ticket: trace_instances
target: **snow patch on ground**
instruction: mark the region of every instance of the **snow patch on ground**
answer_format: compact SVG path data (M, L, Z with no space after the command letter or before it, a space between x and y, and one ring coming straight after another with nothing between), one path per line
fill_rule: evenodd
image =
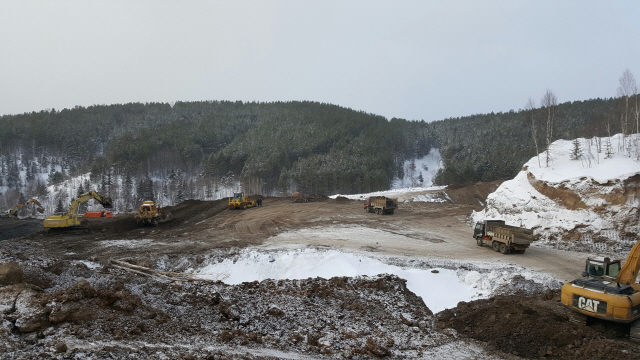
M141 239L139 240L106 240L98 242L104 247L121 247L134 248L143 246L153 241L152 239Z
M464 263L452 260L421 259L416 262L386 256L372 257L364 255L333 250L313 249L293 249L264 251L256 249L245 249L237 256L216 261L208 261L200 268L187 270L199 278L222 281L228 284L237 284L268 279L301 279L317 277L328 278L340 276L373 276L386 273L393 274L407 280L407 288L422 298L425 303L434 313L457 306L458 302L490 297L493 293L517 289L527 291L559 287L562 283L549 275L532 271L516 266L507 266L489 263Z
M480 296L479 291L475 290L473 284L459 281L454 270L437 269L437 273L421 269L403 268L386 264L379 259L375 259L334 250L325 251L312 249L265 253L251 250L245 252L237 259L226 259L219 263L209 265L195 271L197 277L206 279L219 280L232 285L239 284L243 282L260 281L267 279L301 279L317 277L328 278L340 276L373 276L386 273L396 275L407 280L407 287L416 294L422 297L426 305L435 312L454 307L461 301L468 301Z
M340 194L329 196L330 198L334 199L338 197L345 197L354 200L365 200L369 197L374 196L384 196L392 198L396 198L401 202L415 201L430 202L444 202L447 200L442 200L442 192L447 186L432 186L430 187L416 187L397 189L367 193L363 194L343 195Z

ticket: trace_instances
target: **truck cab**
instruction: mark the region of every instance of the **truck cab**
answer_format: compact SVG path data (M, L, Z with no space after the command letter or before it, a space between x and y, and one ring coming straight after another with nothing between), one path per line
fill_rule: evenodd
M485 236L485 224L481 222L479 222L475 225L473 237L476 239L483 238L481 237Z
M505 221L501 220L486 220L481 222L477 222L474 228L474 232L473 237L477 240L487 236L487 225L495 225L500 226L505 225Z

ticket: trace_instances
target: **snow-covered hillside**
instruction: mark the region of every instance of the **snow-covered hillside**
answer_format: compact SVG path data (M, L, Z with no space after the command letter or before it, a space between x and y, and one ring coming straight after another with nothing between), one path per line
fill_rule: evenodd
M404 175L402 179L396 178L392 181L391 189L398 189L424 186L429 188L433 183L433 179L438 171L442 166L439 149L435 148L431 148L430 152L425 156L421 158L406 160L403 166L403 173ZM422 182L420 182L420 176L422 176ZM412 166L412 161L415 166Z
M574 141L558 140L551 145L549 167L544 153L527 161L520 173L513 179L505 182L493 193L489 195L485 209L472 215L474 222L486 219L503 219L509 224L531 228L540 239L549 241L570 240L593 244L598 249L597 244L606 244L635 242L639 229L640 164L637 153L640 133L622 138L621 134L610 138L578 139Z

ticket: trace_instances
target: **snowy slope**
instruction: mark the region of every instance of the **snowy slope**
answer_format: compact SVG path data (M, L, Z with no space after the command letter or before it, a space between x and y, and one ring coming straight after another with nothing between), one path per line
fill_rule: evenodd
M524 165L522 171L513 179L505 182L493 193L489 195L485 209L472 215L474 222L486 219L503 219L509 224L531 228L544 240L576 240L594 243L604 243L614 241L631 242L638 232L638 206L640 202L640 164L635 147L640 141L640 136L636 134L627 138L627 145L623 147L621 134L608 139L577 139L583 156L576 160L571 159L575 146L572 141L560 140L552 143L550 163L547 168L545 153L533 158ZM609 142L614 153L606 159L606 148ZM598 150L597 141L601 141L600 152Z
M392 183L391 189L395 189L408 188L420 186L430 187L433 183L433 179L438 171L442 166L439 149L435 148L431 148L429 153L425 157L413 159L415 166L415 170L412 172L410 165L412 160L406 160L403 166L404 168L404 175L403 179L395 178ZM418 178L421 173L423 178L423 182L421 185Z

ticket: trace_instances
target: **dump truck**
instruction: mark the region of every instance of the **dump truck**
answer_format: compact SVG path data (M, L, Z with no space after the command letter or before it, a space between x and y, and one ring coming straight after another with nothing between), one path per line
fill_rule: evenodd
M229 198L229 208L232 209L244 209L256 206L256 201L254 200L249 200L248 196L241 192L239 193L234 193L234 194L233 198Z
M490 245L493 250L503 254L514 253L523 254L533 241L533 231L525 228L508 225L502 220L485 220L476 223L473 236L476 241L478 246Z
M113 213L110 211L103 210L101 211L88 211L83 214L83 217L98 218L105 217L109 217L109 218L113 217Z
M561 291L561 303L573 311L579 317L570 320L586 321L587 317L631 325L622 328L628 328L630 340L640 344L640 284L636 283L640 266L640 240L631 249L623 266L621 266L621 260L612 260L608 257L587 259L582 277L564 284Z
M370 197L365 201L364 206L365 211L369 213L373 213L374 212L381 215L388 214L392 215L397 207L397 199L389 198L382 196L376 196L374 197Z
M71 203L69 210L49 217L44 220L44 227L48 229L69 230L81 230L85 232L90 232L90 227L82 226L80 220L78 220L78 209L81 204L92 199L96 200L98 202L105 208L112 208L112 199L101 195L92 190L81 195Z
M155 204L154 201L144 201L140 207L138 213L135 214L134 217L138 226L144 226L146 225L157 226L161 219L165 217L164 213L159 205Z

